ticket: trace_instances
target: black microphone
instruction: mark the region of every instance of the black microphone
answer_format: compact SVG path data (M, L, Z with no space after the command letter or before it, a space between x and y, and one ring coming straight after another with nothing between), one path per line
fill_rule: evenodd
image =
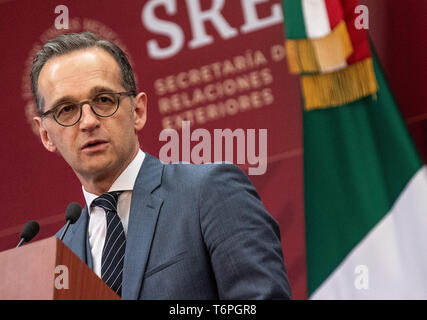
M28 242L32 239L33 239L35 235L39 232L40 228L39 224L35 221L31 221L28 221L24 226L20 235L21 238L17 246L17 248L21 246L24 242Z
M80 218L82 208L79 203L73 202L67 206L65 217L66 217L66 224L62 233L59 239L62 241L70 225L71 224L73 224Z

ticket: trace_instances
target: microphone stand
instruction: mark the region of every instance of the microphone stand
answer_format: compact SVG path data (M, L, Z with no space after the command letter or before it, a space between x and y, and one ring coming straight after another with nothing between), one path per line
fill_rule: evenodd
M62 233L59 239L62 241L71 223L71 220L67 220L66 224Z
M26 240L23 238L21 238L16 248L20 247L24 242Z

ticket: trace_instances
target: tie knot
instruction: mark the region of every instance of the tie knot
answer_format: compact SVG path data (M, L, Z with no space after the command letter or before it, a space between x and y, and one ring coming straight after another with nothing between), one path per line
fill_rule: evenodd
M102 207L105 211L109 211L116 212L117 210L117 206L118 198L121 193L120 191L115 191L111 192L105 193L98 197L92 202L91 207L97 206L98 207Z

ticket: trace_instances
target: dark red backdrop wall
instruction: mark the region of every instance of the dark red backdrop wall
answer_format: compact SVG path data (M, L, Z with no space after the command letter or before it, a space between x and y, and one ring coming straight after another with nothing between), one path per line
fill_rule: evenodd
M70 31L92 31L117 42L129 55L137 77L139 90L147 92L149 98L148 125L141 131L140 138L143 150L157 156L164 142L159 141L159 135L164 126L180 116L193 117L191 129L204 128L212 133L214 129L268 129L267 172L260 176L250 176L268 210L279 221L287 267L295 298L306 298L305 251L302 162L303 158L299 78L289 75L285 56L280 54L284 41L284 27L281 21L251 32L244 32L241 26L245 24L243 1L227 0L221 13L225 22L237 33L226 40L211 22L204 24L207 34L213 37L213 43L190 49L189 42L193 37L188 8L185 1L176 1L176 9L172 14L160 5L154 12L158 18L174 23L182 30L184 41L182 48L171 57L160 60L149 57L146 42L155 39L161 47L167 47L172 41L163 34L156 34L142 23L142 12L151 1L130 0L125 2L111 1L74 1L61 1L69 10ZM30 125L32 102L28 78L32 56L44 41L61 32L54 28L58 1L0 0L1 86L1 100L2 112L0 131L1 178L0 195L2 202L0 229L0 251L14 247L23 224L30 219L38 220L42 228L35 240L51 236L63 225L65 207L71 201L84 202L80 184L71 170L59 156L45 151ZM365 0L370 10L370 34L412 135L421 153L427 160L427 146L425 139L427 128L427 112L424 106L426 91L422 86L427 70L423 57L426 46L422 39L427 26L424 22L427 6L423 1ZM234 73L217 75L194 86L163 94L154 86L155 82L194 69L212 69L212 64L223 65L237 57L247 62L247 68ZM249 87L226 97L217 97L212 101L185 106L181 95L191 95L196 88L204 88L209 84L222 85L239 77L254 77ZM218 113L208 119L201 117L209 104L215 104L219 111L229 98L238 101L242 96L252 101L250 107L238 111L230 107L225 114ZM258 19L266 19L274 15L274 8L281 4L281 0L269 0L255 6ZM166 111L159 108L160 98L180 99L175 109ZM202 10L209 9L213 0L199 0ZM256 55L263 57L256 66L249 61ZM249 163L240 166L247 171Z

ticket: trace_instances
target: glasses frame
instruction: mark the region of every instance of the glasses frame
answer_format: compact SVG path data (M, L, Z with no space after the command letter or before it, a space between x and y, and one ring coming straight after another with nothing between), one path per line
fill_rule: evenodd
M52 118L60 125L64 127L69 127L73 126L79 122L82 116L82 109L83 105L88 104L95 115L99 117L105 118L113 116L117 111L119 109L120 103L120 98L123 96L136 96L136 92L132 91L122 92L115 92L103 91L105 92L100 92L95 95L96 96L97 96L101 94L111 94L118 95L117 104L115 111L111 114L107 116L103 115L99 115L94 109L92 106L93 100L93 99L86 100L75 104L79 107L80 114L78 118L74 123L69 125L65 125L61 123L57 120L55 116L55 112L56 112L58 107L62 105L62 103L56 106L40 115L41 118L44 118L50 116L48 115L52 115Z

